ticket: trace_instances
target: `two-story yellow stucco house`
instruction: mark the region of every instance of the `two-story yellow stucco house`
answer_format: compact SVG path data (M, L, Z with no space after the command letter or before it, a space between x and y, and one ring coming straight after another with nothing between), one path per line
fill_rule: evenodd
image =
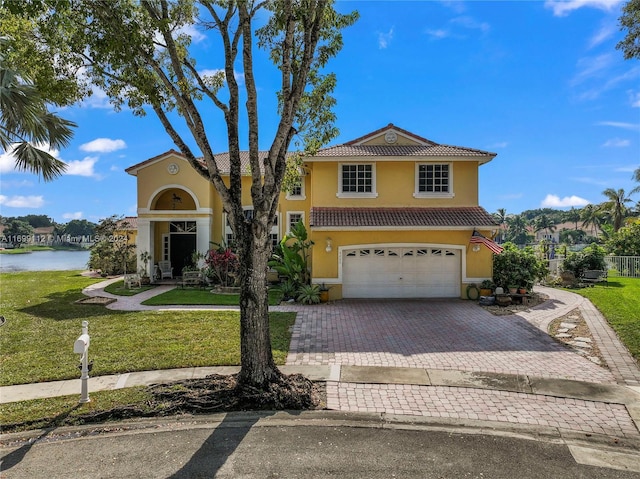
M331 299L376 297L390 298L465 297L467 285L492 276L492 253L486 248L471 247L470 238L474 229L491 238L497 228L492 216L478 204L478 169L497 155L482 150L438 144L390 124L385 127L349 142L320 150L317 155L305 160L300 185L295 191L281 194L277 223L271 232L275 243L298 221L302 219L314 244L311 261L313 282L331 286ZM175 271L179 271L193 251L206 252L212 242L230 241L232 237L219 197L212 185L195 172L181 153L172 150L130 167L126 171L137 178L138 223L137 250L151 252L154 264L163 259L171 261ZM216 156L222 171L229 171L228 156L221 154ZM250 176L244 186L248 215L251 208L249 194Z

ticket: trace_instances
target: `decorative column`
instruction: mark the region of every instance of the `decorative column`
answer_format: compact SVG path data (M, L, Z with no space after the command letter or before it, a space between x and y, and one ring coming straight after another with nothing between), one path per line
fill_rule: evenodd
M137 222L138 226L138 230L136 239L137 255L137 269L144 268L144 264L140 261L140 254L145 251L149 253L151 257L150 262L147 266L149 269L148 274L153 275L153 266L156 262L154 252L154 238L153 223L148 219L138 218Z
M200 253L205 254L211 247L210 240L211 242L211 232L212 218L213 217L209 216L204 218L197 218L196 222L197 224L197 229L196 250ZM202 264L197 266L202 266Z

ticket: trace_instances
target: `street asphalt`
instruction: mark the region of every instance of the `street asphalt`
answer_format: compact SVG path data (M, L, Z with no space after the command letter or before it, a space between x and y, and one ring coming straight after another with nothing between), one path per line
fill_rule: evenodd
M622 479L640 478L640 457L636 452L610 444L597 444L578 438L562 438L547 436L534 428L512 430L443 425L421 420L386 420L375 414L323 412L279 413L250 413L176 418L109 424L97 427L67 428L18 436L4 437L2 450L2 478L56 479L61 478L173 478L177 479L206 478L418 478L537 479L541 478Z

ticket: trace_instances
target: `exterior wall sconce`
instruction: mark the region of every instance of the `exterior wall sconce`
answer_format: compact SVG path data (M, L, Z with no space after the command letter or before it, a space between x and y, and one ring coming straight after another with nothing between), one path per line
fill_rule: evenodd
M331 252L333 248L332 247L332 242L331 238L327 238L326 241L326 245L325 250L328 254L329 253Z
M480 251L480 245L478 244L474 244L472 248L472 251L476 253Z

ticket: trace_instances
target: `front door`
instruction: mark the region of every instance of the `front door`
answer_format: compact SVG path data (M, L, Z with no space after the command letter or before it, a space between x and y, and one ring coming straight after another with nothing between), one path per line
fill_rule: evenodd
M174 276L182 276L182 268L191 262L191 256L196 249L196 234L184 233L170 234L170 260L173 268Z

